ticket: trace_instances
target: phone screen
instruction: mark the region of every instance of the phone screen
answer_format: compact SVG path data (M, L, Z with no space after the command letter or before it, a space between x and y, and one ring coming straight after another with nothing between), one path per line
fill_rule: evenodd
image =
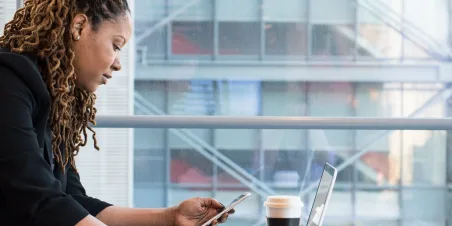
M214 217L209 220L210 221L205 222L202 226L207 226L211 224L212 222L213 221L220 218L222 215L230 211L231 210L238 204L244 200L252 194L248 192L242 194L235 199L222 211Z

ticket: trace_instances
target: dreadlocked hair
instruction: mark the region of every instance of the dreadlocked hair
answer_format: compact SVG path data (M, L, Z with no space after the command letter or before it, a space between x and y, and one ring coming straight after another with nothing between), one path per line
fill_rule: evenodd
M57 163L61 168L63 172L68 164L76 171L75 162L75 157L78 153L81 146L85 146L87 142L88 130L92 132L92 137L94 141L94 147L99 150L97 143L96 134L90 124L95 125L96 108L94 107L96 95L75 87L76 76L73 64L75 54L71 47L73 43L72 39L71 26L72 19L79 13L85 14L89 19L94 30L98 29L101 23L106 20L113 20L130 11L127 0L27 0L22 8L17 10L12 20L5 25L4 35L0 37L0 47L7 48L16 53L33 53L40 59L38 66L51 98L51 110L49 122L53 133L52 138L52 150Z

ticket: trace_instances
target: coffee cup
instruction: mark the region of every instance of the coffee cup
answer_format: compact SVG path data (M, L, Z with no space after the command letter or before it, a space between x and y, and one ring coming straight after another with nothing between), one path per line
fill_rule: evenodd
M264 203L264 205L266 208L267 226L299 226L301 222L301 216L302 212L303 204L300 197L296 196L269 196Z

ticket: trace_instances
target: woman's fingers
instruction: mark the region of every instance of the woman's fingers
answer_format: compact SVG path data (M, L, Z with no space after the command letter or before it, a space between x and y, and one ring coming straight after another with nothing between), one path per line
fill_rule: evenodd
M220 223L225 223L226 222L229 215L230 214L226 213L222 215L222 216L219 220Z

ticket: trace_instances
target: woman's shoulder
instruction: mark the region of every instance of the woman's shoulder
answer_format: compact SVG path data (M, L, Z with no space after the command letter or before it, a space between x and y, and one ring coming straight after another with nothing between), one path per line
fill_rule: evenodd
M11 89L15 88L19 92L25 90L29 91L34 98L41 100L45 100L49 99L49 95L41 75L36 64L31 56L26 54L20 54L7 51L3 50L0 50L0 84L0 88Z
M22 77L31 78L34 76L41 77L36 63L36 58L34 58L32 54L23 54L12 52L7 49L0 49L0 67L10 71L17 75L18 77Z

